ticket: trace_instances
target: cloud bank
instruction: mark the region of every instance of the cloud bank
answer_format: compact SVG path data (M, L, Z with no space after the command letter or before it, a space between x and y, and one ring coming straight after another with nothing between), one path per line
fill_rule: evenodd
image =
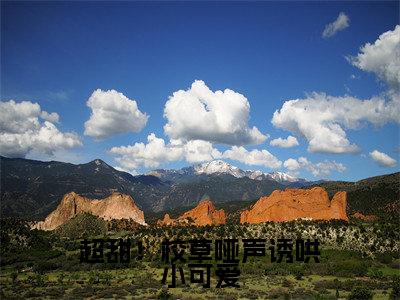
M256 149L249 151L242 147L233 146L230 150L226 150L223 154L223 157L229 159L238 161L248 165L255 165L262 166L273 169L278 168L282 165L282 162L280 161L274 156L266 150L258 150Z
M151 133L147 138L147 144L143 143L136 143L132 145L126 146L112 147L109 152L115 156L121 167L134 173L136 169L143 166L146 168L156 168L167 163L176 161L185 160L190 163L194 163L213 160L221 157L222 154L208 142L200 140L194 140L184 143L180 140L171 140L170 143L165 143L164 139L156 137L155 133Z
M54 123L59 122L59 115L56 113L49 113L42 110L39 104L28 101L17 102L12 100L5 102L0 102L0 154L9 157L26 157L29 153L34 152L40 155L44 155L49 156L53 155L55 151L69 149L83 145L77 134L69 132L64 133L59 130Z
M359 129L363 122L367 122L377 125L382 125L389 122L395 122L400 123L400 112L399 99L395 98L388 102L379 97L368 100L360 100L351 96L338 97L330 96L323 93L313 93L306 98L286 101L280 110L275 111L271 122L275 127L287 130L295 134L299 134L306 138L309 143L308 149L310 152L339 153L354 153L359 151L359 147L348 140L344 129Z
M316 163L309 162L307 158L303 157L300 157L297 159L290 158L284 162L284 167L288 169L292 174L297 174L300 169L304 169L311 173L312 175L316 177L318 176L325 177L329 176L332 171L345 172L346 168L342 163L338 163L334 161L327 161Z
M234 146L222 153L215 148L211 142L200 140L193 140L186 142L179 140L172 140L167 144L164 139L156 137L154 132L147 137L147 143L137 143L127 146L112 147L109 151L110 154L114 155L116 160L120 164L119 168L127 170L134 174L137 168L141 167L150 168L156 168L171 162L180 161L184 160L190 163L196 163L214 160L215 159L225 158L241 162L248 165L258 165L274 169L279 168L283 163L266 150L253 150L249 151L241 146Z

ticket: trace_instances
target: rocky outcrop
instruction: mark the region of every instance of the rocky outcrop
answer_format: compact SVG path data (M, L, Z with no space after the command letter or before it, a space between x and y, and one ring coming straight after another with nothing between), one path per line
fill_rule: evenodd
M214 205L211 201L207 199L202 201L194 208L186 212L182 215L176 219L172 219L168 214L165 215L163 220L158 220L157 225L161 226L170 225L190 225L190 224L198 226L212 225L216 225L225 224L226 220L225 213L223 209L217 211Z
M271 221L280 222L289 221L299 219L328 220L335 219L349 221L346 213L347 199L346 192L341 191L336 193L330 202L328 194L322 187L316 187L311 189L287 189L283 191L279 190L275 190L270 196L261 198L254 204L250 210L242 211L240 219L240 223L258 223Z
M163 220L158 220L157 223L158 226L170 225L174 225L173 224L175 220L171 218L169 214L167 212L164 216Z
M70 192L64 196L57 208L47 216L45 220L37 223L33 227L38 229L47 230L53 230L78 214L86 212L97 216L106 220L119 219L130 219L142 225L146 225L143 212L136 205L133 199L127 195L119 193L115 193L104 199L99 200L86 198L79 195L74 192Z

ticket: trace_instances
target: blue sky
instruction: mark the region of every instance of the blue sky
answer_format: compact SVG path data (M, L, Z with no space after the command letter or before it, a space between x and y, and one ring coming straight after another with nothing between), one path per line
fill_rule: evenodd
M260 133L270 137L261 143L223 144L217 141L227 132L219 134L217 140L206 141L222 154L222 158L244 169L258 169L269 172L276 170L287 172L310 179L323 178L352 180L399 171L399 119L382 116L380 122L372 122L370 117L359 117L356 128L347 128L342 117L322 122L328 127L333 123L338 124L345 133L345 139L358 147L358 151L310 150L310 142L317 133L306 131L304 124L296 123L301 130L287 130L293 120L284 120L280 127L271 122L274 112L281 109L285 101L312 98L310 106L320 98L311 96L312 92L324 93L332 97L352 97L360 101L381 97L391 112L390 102L397 103L398 90L377 69L375 61L365 67L345 58L350 56L357 57L365 43L374 44L383 32L394 32L399 20L399 2L318 2L91 2L1 2L1 102L16 101L8 109L18 114L17 104L23 101L40 104L40 110L59 114L59 121L54 123L60 133L74 132L81 142L44 147L32 142L18 153L3 150L2 155L79 162L100 158L114 166L140 173L158 167L180 167L194 163L193 159L185 159L183 154L165 158L161 155L137 159L118 151L110 152L110 148L145 143L152 132L168 146L172 138L163 128L170 120L163 116L167 100L178 90L188 91L195 80L202 80L212 92L229 89L244 96L249 104L248 128L256 126ZM86 103L96 89L114 90L135 101L140 112L149 116L143 128L109 135L101 140L85 134L85 124L93 113ZM341 11L348 17L348 23L329 37L322 37L325 27L336 20ZM223 156L232 146L243 146L247 151L266 150L271 156L254 151L257 160L248 160L237 153ZM285 148L270 145L271 139L296 137L299 145ZM194 135L179 133L177 128L174 137L180 137L183 144L194 139ZM21 133L2 128L5 134L14 134L12 142L21 143ZM396 164L381 155L371 155L374 150L395 160ZM308 163L299 163L298 157L305 157ZM38 116L39 130L45 120ZM3 135L1 142L5 149L6 141ZM273 156L276 163L266 162ZM298 161L285 164L289 158ZM100 102L108 101L106 94ZM383 58L380 64L388 63Z

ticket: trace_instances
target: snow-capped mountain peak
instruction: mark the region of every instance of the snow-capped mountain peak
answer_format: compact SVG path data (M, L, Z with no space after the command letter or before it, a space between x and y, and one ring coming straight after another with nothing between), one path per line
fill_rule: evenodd
M228 174L238 178L247 177L254 180L271 179L280 182L295 182L299 180L299 179L286 173L277 171L269 173L265 173L259 170L252 170L244 171L224 161L220 160L215 160L213 161L197 165L193 167L194 171L194 174L198 175L201 174Z
M276 181L282 183L287 183L301 181L305 181L304 179L300 179L292 176L283 172L277 172L265 173L259 170L243 170L226 162L222 160L214 160L212 161L184 168L177 170L166 170L160 169L147 173L147 175L152 175L157 177L174 181L175 180L181 180L184 178L189 178L193 176L202 175L210 175L214 174L219 175L219 174L230 175L239 178L247 177L253 180L262 180L267 179Z
M268 177L279 182L285 181L290 182L295 182L299 180L299 179L286 173L281 172L277 171L275 172L273 172L266 174L267 176Z
M246 176L244 172L240 169L237 167L233 166L226 162L221 160L215 160L213 161L201 164L194 166L194 170L195 174L213 174L215 173L228 174L238 178Z

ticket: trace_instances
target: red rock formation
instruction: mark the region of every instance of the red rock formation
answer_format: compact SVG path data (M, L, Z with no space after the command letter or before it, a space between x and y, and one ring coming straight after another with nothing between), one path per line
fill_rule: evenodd
M169 214L167 214L169 213L165 214L163 220L158 220L157 223L158 226L169 225L173 225L173 224L175 220L171 218Z
M322 187L317 187L310 189L286 189L285 191L275 190L269 197L262 197L255 203L251 209L241 212L240 223L258 223L270 221L274 221L278 222L289 221L302 218L307 218L317 220L324 220L339 219L349 221L346 212L347 200L346 192L337 192L330 202L327 192Z
M194 208L186 212L182 215L176 219L171 219L168 214L165 215L163 220L158 220L157 225L161 226L166 225L185 225L192 224L198 226L212 225L216 225L225 224L226 220L225 214L223 209L217 210L211 201L207 199L202 201Z
M378 217L374 215L364 215L360 212L356 212L351 216L354 218L355 218L365 221L374 221L378 220Z
M132 219L136 222L142 225L146 225L144 218L144 213L136 205L133 199L128 195L118 193L114 193L108 197L101 200L85 198L73 192L72 192L65 195L56 209L47 216L45 220L37 223L34 228L45 230L53 230L78 214L81 213L87 212L100 217L106 220L117 219Z

